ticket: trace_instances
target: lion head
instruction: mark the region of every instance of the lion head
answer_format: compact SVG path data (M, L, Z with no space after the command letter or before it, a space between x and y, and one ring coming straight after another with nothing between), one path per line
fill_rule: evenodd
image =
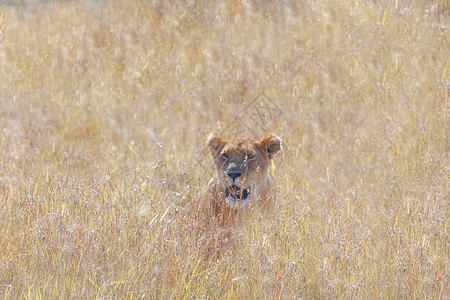
M267 192L270 182L269 165L270 161L281 148L281 141L277 136L273 135L267 136L259 140L237 138L232 140L222 139L219 135L212 133L207 140L207 145L213 157L216 167L216 177L220 194L224 199L227 205L232 208L236 208L248 204L251 199L257 199Z

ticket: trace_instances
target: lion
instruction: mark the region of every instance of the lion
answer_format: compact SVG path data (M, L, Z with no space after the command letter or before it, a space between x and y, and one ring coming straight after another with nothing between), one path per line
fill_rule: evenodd
M215 174L210 180L202 194L202 198L207 201L207 205L213 210L215 216L222 224L228 220L233 213L242 209L251 204L264 206L273 185L273 179L269 171L269 167L272 159L282 148L281 141L277 136L273 135L266 136L259 140L239 138L227 140L212 132L208 138L206 143L214 160L216 168Z

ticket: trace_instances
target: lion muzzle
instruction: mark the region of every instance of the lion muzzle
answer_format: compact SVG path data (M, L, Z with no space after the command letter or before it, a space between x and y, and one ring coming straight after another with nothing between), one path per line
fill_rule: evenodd
M242 189L242 188L238 186L233 184L234 185L228 186L225 190L225 194L227 198L230 197L237 201L244 200L246 200L250 194L250 190L248 189Z

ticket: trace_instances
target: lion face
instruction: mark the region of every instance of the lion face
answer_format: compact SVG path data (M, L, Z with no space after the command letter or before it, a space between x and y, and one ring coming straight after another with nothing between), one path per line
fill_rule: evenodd
M270 160L281 148L281 142L279 138L274 135L267 136L258 141L247 139L226 140L215 134L211 134L208 139L207 144L215 161L218 181L222 191L222 195L226 203L229 207L236 208L246 205L253 199L257 199L263 190L267 188L269 177L268 169Z

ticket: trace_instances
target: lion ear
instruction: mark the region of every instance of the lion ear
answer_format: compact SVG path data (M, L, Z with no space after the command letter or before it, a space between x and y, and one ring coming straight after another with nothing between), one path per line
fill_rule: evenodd
M226 140L222 138L218 135L214 133L211 133L208 138L207 141L207 145L214 159L216 159L224 147L227 142Z
M272 159L275 155L281 148L281 140L276 136L272 134L273 135L266 136L264 137L260 140L256 142L256 144L262 151L267 153L269 159Z

